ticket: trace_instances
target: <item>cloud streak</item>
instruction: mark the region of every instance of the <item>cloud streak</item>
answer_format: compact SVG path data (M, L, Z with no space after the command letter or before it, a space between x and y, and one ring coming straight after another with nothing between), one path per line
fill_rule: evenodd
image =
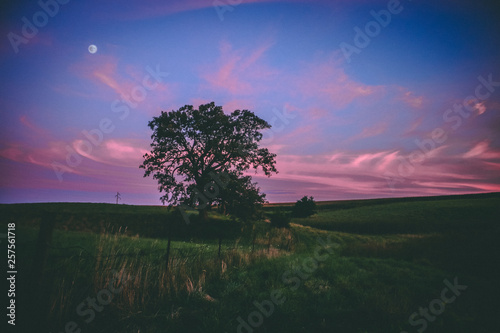
M475 145L463 156L467 159L467 163L462 163L462 157L451 154L446 148L435 151L429 162L418 165L412 175L392 188L388 183L386 174L387 170L396 170L402 160L409 156L401 151L385 151L358 153L350 152L335 152L329 155L325 154L308 156L296 155L279 155L277 165L280 172L274 179L286 187L285 182L294 182L299 190L295 190L294 194L298 197L304 193L322 196L326 193L337 193L337 198L348 197L382 197L450 194L459 191L465 191L471 193L489 191L500 191L500 184L490 183L491 178L499 180L500 162L500 149L494 149L489 147L487 142L480 142ZM275 200L286 201L287 193L284 199L275 194ZM478 169L484 171L480 174L476 173Z
M266 66L262 64L262 59L267 50L272 47L272 43L267 42L252 50L234 50L232 45L226 41L220 42L220 56L216 63L215 71L212 65L208 68L202 70L201 77L210 85L206 88L213 90L224 90L236 96L252 95L259 91L263 91L266 87L266 83L276 71L270 69Z

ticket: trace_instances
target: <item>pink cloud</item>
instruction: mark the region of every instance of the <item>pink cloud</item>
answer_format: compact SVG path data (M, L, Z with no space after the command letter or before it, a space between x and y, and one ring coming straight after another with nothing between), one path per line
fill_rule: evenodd
M94 85L90 87L89 92L81 92L66 86L52 88L56 91L63 94L69 94L87 98L109 101L111 108L111 103L120 99L122 104L125 100L130 101L134 106L133 108L148 115L155 115L165 108L175 108L176 106L172 101L176 99L175 89L178 87L176 83L154 81L151 77L146 68L138 68L129 64L125 65L121 67L118 60L115 56L93 54L95 55L87 55L84 61L73 64L69 69L71 73L79 78L84 78L90 81ZM148 84L153 85L152 89L143 86L145 78L148 78ZM134 93L140 92L141 95L145 90L146 96L134 97ZM110 89L101 89L105 87Z
M362 132L348 139L348 141L355 141L355 140L367 138L377 136L386 132L387 128L388 130L389 123L384 121L385 122L380 122L370 127L364 128Z
M23 126L30 130L31 134L36 134L37 138L40 139L40 137L45 137L45 138L49 137L49 133L47 130L43 129L34 123L33 122L28 116L24 115L20 116L19 120Z
M118 82L111 77L106 73L101 72L96 70L93 74L95 78L97 78L100 82L114 90L118 95L125 95L126 89L123 89Z
M419 116L419 117L413 120L408 127L408 129L406 129L402 135L406 137L410 136L414 137L416 133L415 132L423 122L424 118L424 116Z
M306 65L304 69L294 81L297 86L297 90L305 97L310 98L326 100L333 109L337 110L342 109L356 100L378 94L383 94L385 90L383 86L370 86L353 80L347 75L342 67L342 60L336 60L336 54L326 61L321 63L313 63Z
M462 156L452 154L449 148L436 149L433 155L421 163L415 165L412 173L403 177L397 174L398 167L403 159L408 159L409 154L398 150L384 150L359 152L337 151L327 154L295 155L278 154L277 165L279 173L270 180L260 174L253 175L266 193L271 183L284 191L289 198L291 193L314 195L319 198L327 199L361 197L380 197L418 195L430 195L495 191L500 189L498 182L500 151L489 146L489 142L483 141L474 145ZM64 182L60 183L56 177L39 176L43 170L52 172L52 162L56 161L64 164L67 153L65 144L60 142L51 142L45 149L35 149L19 143L5 144L0 154L3 159L2 163L15 163L14 167L4 168L8 172L4 175L11 180L4 180L1 186L25 188L76 189L83 191L116 191L118 186L126 187L128 192L139 193L155 193L156 185L154 181L142 178L143 172L138 167L142 160L142 156L147 150L146 140L120 139L111 139L105 141L88 154L82 151L79 140L73 141L72 146L84 156L82 163L66 173ZM391 188L386 180L388 170L404 180ZM14 177L18 169L25 170L25 177ZM271 151L280 150L280 143L270 144ZM272 200L279 200L279 196L273 196Z
M21 145L17 144L11 144L7 147L0 150L0 156L7 159L15 161L24 161L25 159L25 152L22 150Z
M264 54L273 44L269 42L265 42L254 50L233 50L232 45L225 41L220 43L220 56L216 63L217 63L215 71L212 67L202 70L201 77L207 81L209 85L209 89L216 90L224 89L233 95L249 95L253 94L257 91L265 91L264 81L270 78L276 72L261 64L260 61Z
M482 103L477 103L475 106L476 112L477 110L477 115L481 115L485 113L487 110L487 109L484 102L480 102Z
M398 90L400 93L397 99L402 101L414 108L420 108L423 106L424 102L424 97L422 96L416 96L413 92L409 91L402 87L398 87Z
M387 110L387 105L392 103L398 112L405 111L408 107L415 108L422 108L425 102L424 96L418 96L404 87L389 85L373 85L363 83L347 74L344 68L344 60L337 52L333 52L327 59L305 64L297 74L288 78L283 82L292 82L295 86L293 90L299 95L303 97L303 103L307 103L308 119L317 119L322 118L323 122L327 120L333 123L359 123L359 117L356 119L345 116L341 119L336 118L332 121L336 111L342 111L349 107L356 108L356 112L372 117L365 109L377 107L381 108L381 115L388 119L364 129L357 135L348 139L348 141L380 135L386 131L389 125L388 121L396 116L395 110Z
M157 184L151 179L143 179L143 170L139 169L142 159L142 154L146 152L139 140L124 139L126 140L109 140L96 147L91 154L87 154L79 149L79 140L75 140L71 145L60 142L51 142L44 148L35 149L23 143L6 143L0 151L0 162L3 168L2 186L8 188L43 189L51 189L89 191L114 191L118 188L126 188L128 193L155 193ZM69 167L66 163L66 159L68 155L67 146L78 148L74 150L82 153L80 164ZM64 169L62 183L54 172L53 167L55 161Z
M139 83L132 78L126 78L118 74L117 68L118 64L116 59L111 59L91 69L90 73L86 74L88 78L95 82L106 86L113 90L118 96L130 95L130 91Z
M117 71L119 59L110 55L93 54L95 55L86 55L84 60L73 64L69 67L69 71L78 78L84 78L89 80L94 83L98 87L103 85L109 88L119 95L127 91L126 87L124 86L125 78L119 76ZM109 95L99 89L98 91L101 98L106 99ZM68 87L57 87L61 91L68 91Z
M6 143L4 148L0 150L0 157L19 163L30 164L42 167L46 169L53 170L53 163L56 162L64 166L67 172L71 173L84 175L90 171L86 166L87 161L92 161L101 166L104 165L116 166L124 168L138 168L142 161L142 156L147 153L148 144L145 140L133 139L113 139L105 140L99 146L91 145L86 140L76 139L72 143L68 144L58 141L54 141L48 142L46 146L42 148L35 148L24 143ZM66 159L70 152L76 152L81 159L80 163L74 167L67 164Z
M451 182L427 181L415 181L414 184L423 187L427 188L442 189L460 189L465 190L469 189L475 191L493 192L500 191L500 184L494 184L477 182L471 183Z
M87 79L94 83L99 88L105 86L109 88L119 96L124 95L129 95L132 89L136 86L142 84L142 80L147 73L143 68L138 69L128 65L124 65L123 73L127 74L126 76L120 75L119 60L117 57L110 55L103 55L96 54L92 55L86 55L84 60L70 66L69 71L78 77ZM157 87L155 89L164 89L167 87Z
M66 145L64 142L56 141L51 141L42 148L34 148L33 146L23 142L10 142L4 143L5 147L6 148L0 149L0 156L8 160L19 163L35 165L52 170L52 163L57 161L61 163L65 162L67 154Z
M311 107L309 110L309 116L313 119L320 119L325 117L328 115L328 111L326 109L318 107Z
M303 126L297 127L287 133L283 133L272 128L270 130L266 130L263 134L263 145L267 147L267 146L272 145L279 148L280 151L286 148L291 148L301 146L306 146L311 144L318 143L322 142L323 140L315 129L315 124L304 124Z
M315 195L329 195L325 199L333 199L336 193L342 198L357 196L362 197L385 197L398 196L433 195L495 191L500 189L498 178L500 151L487 148L483 141L471 149L468 158L452 154L450 147L446 146L436 149L422 163L414 163L410 173L399 174L398 169L403 163L407 163L410 155L399 150L383 150L367 152L343 152L339 151L328 154L309 155L305 156L279 154L277 166L280 173L272 178L287 190L293 192L294 188L288 188L286 183L293 183L298 190L293 193ZM256 176L266 185L265 177Z
M378 175L397 160L400 155L400 151L386 150L385 151L358 153L350 153L336 152L327 157L328 163L335 166L335 169L344 172L348 172L350 173L355 172L361 175L365 175L369 174Z
M485 140L478 143L471 149L464 154L463 153L463 157L467 159L471 158L492 159L500 159L500 152L496 151L494 151L488 146L490 146L490 142L489 140Z
M487 151L488 149L489 144L488 141L482 141L477 144L470 150L466 152L463 156L465 158L472 158L477 157L481 155Z
M103 141L99 146L93 146L93 147L89 154L87 148L83 140L75 140L72 145L76 152L85 157L93 161L104 164L132 168L137 168L142 162L142 156L148 152L148 144L145 140L131 139L110 139Z

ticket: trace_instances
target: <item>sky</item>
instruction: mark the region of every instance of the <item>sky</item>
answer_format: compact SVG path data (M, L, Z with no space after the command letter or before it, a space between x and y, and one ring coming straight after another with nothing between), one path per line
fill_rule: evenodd
M115 192L121 193L121 204L161 205L156 182L139 168L152 140L148 122L163 111L176 110L185 105L197 106L213 101L228 113L238 109L248 109L274 126L265 132L261 144L277 155L277 173L268 178L261 172L251 174L270 202L293 202L308 194L319 200L333 200L457 194L500 191L500 13L494 1L352 0L233 0L111 1L40 0L1 4L0 91L1 134L0 139L0 203L41 202L115 202Z

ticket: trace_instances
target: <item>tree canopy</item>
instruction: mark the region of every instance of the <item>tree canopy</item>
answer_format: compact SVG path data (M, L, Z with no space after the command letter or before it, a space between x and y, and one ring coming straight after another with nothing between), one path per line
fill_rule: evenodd
M262 137L262 131L271 127L267 122L248 110L236 110L226 115L222 108L212 103L201 105L196 109L187 104L176 111L163 112L148 123L152 131L151 152L145 154L143 163L140 167L145 169L144 177L151 176L158 181L159 191L165 193L160 200L171 205L187 204L192 207L209 206L214 203L230 206L231 189L239 189L239 195L234 197L242 199L243 189L252 194L256 201L263 201L262 197L250 179L243 176L243 172L251 168L261 168L266 176L277 173L275 166L275 155L266 148L258 147Z

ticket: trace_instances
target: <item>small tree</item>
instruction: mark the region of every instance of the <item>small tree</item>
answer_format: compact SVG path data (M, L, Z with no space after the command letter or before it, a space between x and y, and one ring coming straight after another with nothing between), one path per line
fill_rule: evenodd
M293 216L296 217L302 218L304 217L308 217L316 213L316 204L313 197L311 195L310 197L304 196L304 197L296 202L293 208Z

